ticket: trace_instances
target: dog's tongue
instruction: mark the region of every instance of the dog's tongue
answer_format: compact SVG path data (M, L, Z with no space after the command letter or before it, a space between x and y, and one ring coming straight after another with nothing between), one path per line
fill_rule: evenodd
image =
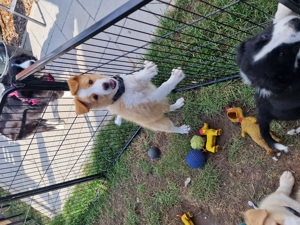
M110 80L110 85L113 90L116 86L116 82L114 80Z

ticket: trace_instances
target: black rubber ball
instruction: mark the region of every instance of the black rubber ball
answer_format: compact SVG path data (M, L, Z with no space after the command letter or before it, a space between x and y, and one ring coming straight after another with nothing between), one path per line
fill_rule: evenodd
M151 147L151 149L150 147L148 151L148 155L151 159L155 159L160 157L160 153L161 153L159 149L156 147Z

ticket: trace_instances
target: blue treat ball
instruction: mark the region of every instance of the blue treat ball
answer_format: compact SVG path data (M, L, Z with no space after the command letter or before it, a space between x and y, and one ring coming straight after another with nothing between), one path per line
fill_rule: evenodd
M204 153L199 150L192 150L188 152L186 157L186 161L189 167L194 168L200 168L204 166L205 164L205 157Z
M148 151L148 156L152 159L154 159L159 158L160 154L160 150L159 149L155 147L151 147Z

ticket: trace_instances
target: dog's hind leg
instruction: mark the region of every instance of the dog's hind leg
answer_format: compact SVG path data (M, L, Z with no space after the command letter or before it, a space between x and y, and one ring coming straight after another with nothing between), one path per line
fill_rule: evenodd
M177 100L174 104L170 105L170 111L174 111L180 108L184 105L184 98L183 97L178 99Z
M289 171L284 171L280 178L280 184L276 192L280 192L285 194L289 196L290 195L295 182L295 180L293 174Z
M115 122L116 125L121 126L122 122L122 117L118 115L117 115L114 122Z
M161 101L168 96L168 95L176 86L185 76L183 72L180 67L176 69L173 69L171 75L169 79L160 86L148 97L150 101L155 101L159 102Z
M145 127L149 128L150 129L155 131L159 131L171 133L176 133L185 134L189 133L190 129L190 126L186 125L183 125L179 127L176 127L170 119L166 117L162 117L162 118L156 121L145 125Z

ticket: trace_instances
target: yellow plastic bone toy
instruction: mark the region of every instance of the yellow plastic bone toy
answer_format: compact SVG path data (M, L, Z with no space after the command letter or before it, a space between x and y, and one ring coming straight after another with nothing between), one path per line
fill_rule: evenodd
M207 136L206 145L205 147L207 151L214 153L219 151L220 146L218 145L216 145L216 137L221 135L222 134L222 130L220 129L209 129L208 124L206 123L204 123L204 125L199 131L200 135L205 135Z
M240 122L242 131L241 132L241 137L245 137L247 133L252 139L255 142L260 146L266 150L266 154L268 155L273 153L273 151L267 144L262 137L260 133L259 125L255 117L244 117L243 113L241 108L237 107L238 108L233 108L227 107L226 110L228 119L232 121L233 122ZM272 134L271 133L272 138L278 142L281 140Z
M182 215L176 215L181 218L181 219L184 224L185 225L194 225L194 224L191 219L193 217L192 213L188 212Z

